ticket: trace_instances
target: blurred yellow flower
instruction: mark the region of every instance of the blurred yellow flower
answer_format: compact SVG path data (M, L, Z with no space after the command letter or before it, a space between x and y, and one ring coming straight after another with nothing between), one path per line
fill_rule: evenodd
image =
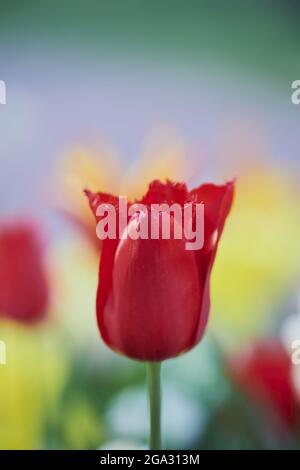
M94 248L82 234L73 235L53 244L48 254L51 277L50 275L52 290L52 306L55 317L63 329L65 339L70 347L75 346L76 348L87 347L92 350L100 344L98 331L95 327L95 293L97 285L98 261Z
M211 318L214 329L228 343L240 341L255 335L265 327L279 308L281 302L300 272L300 252L299 248L300 232L300 218L299 195L292 178L273 167L258 166L246 169L238 176L235 202L230 219L230 223L226 226L217 257L212 278L212 304L214 312Z
M146 190L149 183L154 179L167 179L183 181L192 173L192 167L185 165L185 151L181 142L173 135L169 136L162 133L158 133L149 139L139 159L128 168L122 165L115 152L109 146L102 143L96 153L81 147L73 147L60 159L58 190L54 196L56 203L67 215L90 235L95 241L95 232L94 219L83 195L83 189L88 188L93 191L100 191L126 195L132 199L140 197Z
M1 395L0 406L0 449L34 449L46 447L43 438L46 424L58 418L56 414L56 404L64 383L67 369L67 362L66 353L61 350L53 333L46 326L37 328L30 328L11 322L6 321L0 323L0 336L6 347L6 365L0 365L0 391Z

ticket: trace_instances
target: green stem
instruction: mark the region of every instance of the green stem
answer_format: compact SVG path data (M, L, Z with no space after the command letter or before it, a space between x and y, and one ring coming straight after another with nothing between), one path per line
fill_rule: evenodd
M161 450L161 399L160 380L161 362L151 362L147 364L148 392L149 399L150 419L150 437L149 444L150 450Z

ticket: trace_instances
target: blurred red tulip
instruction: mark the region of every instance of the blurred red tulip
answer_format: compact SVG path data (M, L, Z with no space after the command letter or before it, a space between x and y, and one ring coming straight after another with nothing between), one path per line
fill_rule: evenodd
M206 183L189 193L185 184L162 183L154 180L150 185L147 193L140 202L146 205L165 203L169 204L178 203L182 208L185 203L204 203L204 244L201 250L186 251L185 247L186 239L147 239L105 239L102 245L97 298L97 318L100 331L105 342L113 349L131 358L150 361L159 361L179 355L195 346L203 335L207 322L210 302L209 295L210 274L225 221L231 207L234 189L233 182L218 186ZM108 202L118 208L119 198L107 194L86 191L91 208L97 220L96 211L99 204ZM175 229L173 220L171 230ZM130 222L126 229L131 229Z
M48 289L45 272L43 268L42 255L42 248L38 233L34 226L21 220L0 225L0 316L5 316L24 323L34 323L44 318L48 302Z
M286 351L278 339L270 339L259 342L256 342L246 349L235 356L230 365L230 371L234 380L250 398L263 407L268 415L270 411L275 412L282 422L289 427L293 426L297 423L299 410L299 406L295 389L294 390L292 379L292 362Z

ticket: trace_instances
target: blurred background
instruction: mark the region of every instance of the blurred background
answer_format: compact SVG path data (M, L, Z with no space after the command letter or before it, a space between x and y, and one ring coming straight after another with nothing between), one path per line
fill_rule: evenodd
M245 449L300 448L300 366L292 363L293 342L300 340L300 209L299 200L300 107L291 103L291 82L300 78L299 31L300 7L296 0L209 1L169 2L127 0L123 2L95 0L0 2L0 80L6 81L6 105L0 105L0 339L6 350L6 364L0 364L0 449L77 449L146 448L148 427L144 365L118 356L106 348L99 336L95 319L95 298L100 250L82 189L86 187L138 197L153 178L186 181L190 188L206 181L220 182L237 176L236 199L220 244L212 278L212 309L206 337L192 352L163 364L163 434L166 449Z

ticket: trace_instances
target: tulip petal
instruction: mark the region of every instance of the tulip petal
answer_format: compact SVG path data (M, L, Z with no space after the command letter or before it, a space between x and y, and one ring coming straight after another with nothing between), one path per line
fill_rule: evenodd
M104 340L115 349L132 358L151 361L160 361L177 355L190 348L198 320L200 301L202 296L197 265L194 252L185 250L184 244L186 240L150 240L133 240L129 237L119 243L113 263L110 262L112 277L109 295L104 301L105 293L101 284L98 293L98 321ZM107 270L109 262L107 258L101 268ZM138 222L134 220L129 223L129 231ZM103 273L100 269L100 278L104 279Z
M154 180L149 186L149 188L146 194L142 199L141 202L146 205L151 204L169 203L170 204L174 203L178 203L183 205L186 201L189 194L186 185L183 183L174 183L170 181L163 183L158 180Z
M105 304L111 288L112 282L112 268L116 251L119 243L119 239L114 239L108 238L102 241L101 258L99 269L99 282L97 292L97 318L101 334L104 340L109 346L114 348L109 339L102 324L102 320L98 314L98 312L103 310ZM119 204L119 198L110 194L99 192L95 193L85 188L84 192L88 198L89 204L97 222L98 222L97 209L102 202L103 204L110 203L117 209Z
M84 193L88 199L90 207L97 221L99 220L97 216L97 209L100 204L109 204L113 205L117 210L119 206L119 198L110 194L101 192L93 192L85 188Z
M194 254L198 257L198 263L200 271L200 276L204 285L201 309L199 317L199 321L194 343L199 342L203 335L207 324L210 305L210 276L220 238L221 237L225 222L232 205L234 193L234 182L229 182L223 185L205 184L190 192L190 196L195 203L204 203L204 245L202 249Z

